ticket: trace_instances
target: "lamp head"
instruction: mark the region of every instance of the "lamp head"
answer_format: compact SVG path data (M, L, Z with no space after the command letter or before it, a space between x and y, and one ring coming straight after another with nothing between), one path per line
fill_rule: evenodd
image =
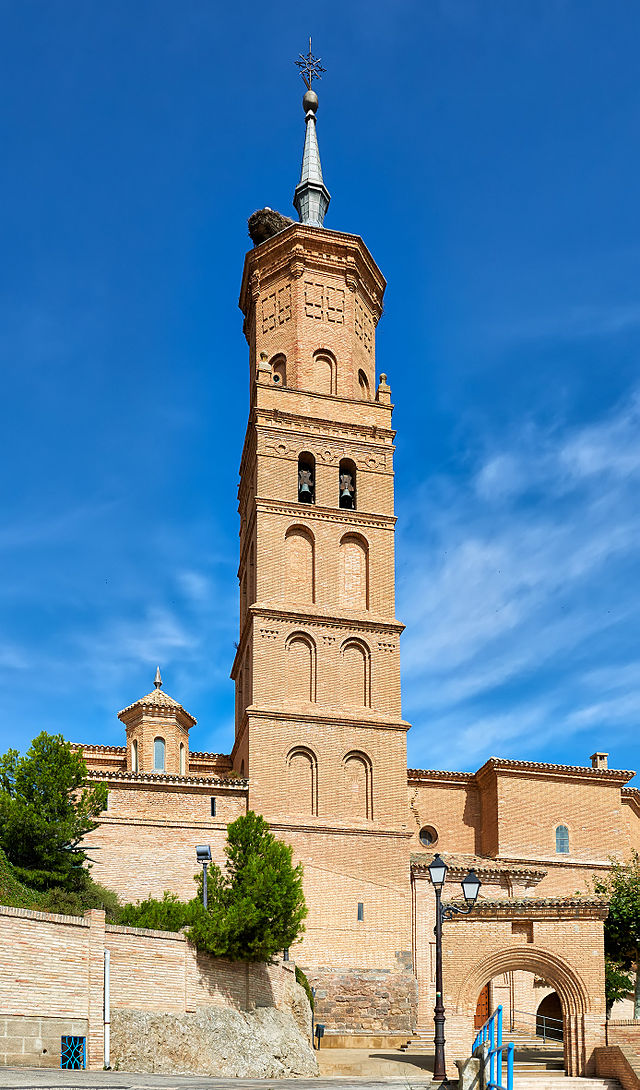
M447 865L437 853L428 868L431 881L435 889L439 890L443 887L448 869Z
M196 856L198 864L204 865L206 863L210 862L212 858L210 845L196 845Z
M477 900L482 883L473 870L470 871L461 883L461 885L465 900L468 906L472 907Z

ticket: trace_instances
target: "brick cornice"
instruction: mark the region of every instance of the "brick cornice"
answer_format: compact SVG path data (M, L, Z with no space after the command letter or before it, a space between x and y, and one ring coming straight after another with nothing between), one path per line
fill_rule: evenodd
M490 757L485 763L474 775L478 781L498 772L549 777L556 779L568 778L573 779L586 779L603 783L624 785L635 776L635 772L627 770L603 769L588 767L516 760L494 757Z
M180 785L185 786L219 786L229 790L246 789L249 780L211 775L201 775L197 776L155 772L111 771L107 770L88 770L87 775L88 779L103 781L113 781L142 786L152 784L160 786Z
M310 519L340 523L349 528L356 526L366 527L368 526L381 529L392 529L397 521L396 517L349 510L347 519L341 509L337 508L322 507L318 505L305 505L301 512L301 505L295 502L289 503L264 497L256 497L255 504L258 512L269 512L287 515L292 518L302 519L306 522Z
M533 865L514 865L495 860L486 859L474 856L456 856L442 851L441 856L447 864L451 876L456 878L465 875L471 867L480 877L501 877L530 878L537 882L546 876L547 872L545 868ZM414 875L428 877L428 867L432 857L427 853L413 853L411 857L411 870Z
M366 728L405 731L410 730L410 724L402 719L392 718L386 718L381 716L369 718L365 715L346 712L342 709L331 710L324 707L320 711L307 705L304 711L293 711L288 705L264 705L260 707L252 705L246 709L244 718L251 719L274 719L284 722L292 722L333 724L337 721L341 724Z
M314 611L295 609L288 610L254 604L248 608L255 618L263 618L287 624L294 624L302 627L323 627L344 629L346 633L350 634L355 630L399 636L404 630L405 626L398 621L387 622L380 619L370 618L361 613L355 614L351 617Z
M407 769L408 784L418 784L422 782L444 781L465 784L471 783L475 778L473 773L469 773L445 770L435 770Z
M267 433L284 438L291 436L292 432L310 439L323 439L325 443L331 441L339 441L346 437L355 436L364 449L370 450L374 447L385 453L395 449L392 444L397 432L393 429L371 424L362 424L355 421L338 422L334 419L315 417L311 421L307 409L299 414L286 409L270 409L260 406L255 411L253 418L257 437L261 434ZM305 399L312 398L326 400L330 398L331 404L342 403L346 406L362 407L362 400L335 394L329 395L293 387L286 387L287 393ZM373 402L373 404L385 410L392 407Z
M303 819L299 821L292 822L274 821L268 819L269 830L280 830L288 832L298 832L351 836L359 836L408 839L413 835L411 830L404 829L379 827L372 823L366 826L327 824L319 820L317 824L313 824Z
M459 915L447 920L447 928L452 923L470 923L479 919L550 919L575 918L604 920L608 916L609 908L608 902L600 898L576 898L537 898L509 899L488 901L479 899L472 911L469 915ZM458 904L462 907L461 902L452 900L451 904Z

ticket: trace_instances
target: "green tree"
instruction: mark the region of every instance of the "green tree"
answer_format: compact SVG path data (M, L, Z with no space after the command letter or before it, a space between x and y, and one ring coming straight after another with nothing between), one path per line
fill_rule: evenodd
M614 1004L618 1001L625 998L634 989L634 983L631 974L609 958L605 956L605 992L607 1015L608 1016Z
M635 850L629 862L625 863L614 862L606 878L599 879L593 884L596 892L605 896L609 901L609 915L604 925L605 941L605 952L609 960L617 965L619 970L633 968L635 972L634 995L634 1019L640 1019L640 855Z
M275 838L263 818L251 811L228 826L228 836L226 848L227 863L224 874L215 863L208 867L208 911L200 913L193 922L187 935L197 947L215 956L248 961L270 961L278 953L291 946L304 930L303 921L307 913L302 886L302 867L293 865L291 848Z
M18 878L29 887L43 892L58 887L81 896L90 883L86 855L80 845L81 838L97 827L94 819L106 806L107 791L104 783L89 787L86 782L87 770L82 756L60 735L51 735L44 731L35 738L26 754L11 749L0 758L0 845Z

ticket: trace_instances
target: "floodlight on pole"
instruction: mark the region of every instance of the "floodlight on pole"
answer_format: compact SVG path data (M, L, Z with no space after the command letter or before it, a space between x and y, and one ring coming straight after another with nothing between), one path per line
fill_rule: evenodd
M210 845L196 845L196 855L197 863L203 866L203 904L206 909L208 905L207 886L207 868L212 859L211 850Z

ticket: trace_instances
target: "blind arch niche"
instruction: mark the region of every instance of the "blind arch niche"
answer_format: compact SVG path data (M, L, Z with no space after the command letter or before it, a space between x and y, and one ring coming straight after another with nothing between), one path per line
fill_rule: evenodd
M316 646L311 637L302 632L292 633L285 644L285 661L286 691L288 700L292 702L314 703L316 699Z
M368 543L360 534L348 533L343 536L340 542L339 553L339 600L341 605L349 609L362 610L369 610L369 548Z
M315 603L315 541L313 535L306 527L298 526L292 526L286 531L285 540L285 565L284 569L285 585L285 593L288 599L294 602L305 603Z

